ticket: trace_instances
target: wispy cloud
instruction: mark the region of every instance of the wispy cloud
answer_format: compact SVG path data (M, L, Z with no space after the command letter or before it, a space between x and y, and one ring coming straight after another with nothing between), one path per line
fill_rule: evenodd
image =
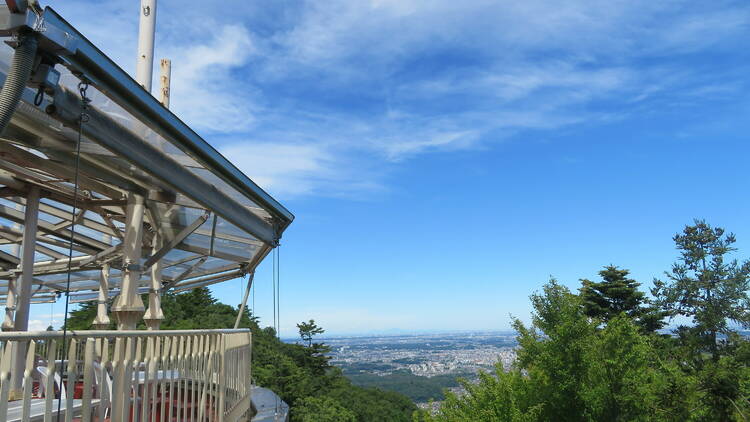
M235 133L252 129L255 118L255 102L250 99L253 89L241 76L232 73L246 64L254 51L248 30L243 25L217 25L213 31L205 33L200 41L183 43L167 46L165 55L171 59L175 65L172 73L172 92L171 102L173 110L182 118L190 122L197 130L210 133Z
M548 130L580 124L592 124L675 107L689 107L701 100L726 101L744 94L745 65L736 58L750 32L750 6L744 1L720 1L700 4L679 0L663 2L617 0L604 3L588 0L552 3L541 0L519 2L482 0L461 1L369 0L227 2L222 8L205 7L204 3L165 0L160 4L157 54L173 59L173 109L262 185L281 197L345 194L387 186L387 167L421 154L491 146L530 130ZM94 20L81 18L83 30L128 68L135 48L136 10L125 10L125 2L110 0L97 7L105 12ZM64 5L77 13L93 13L84 1Z
M285 144L278 144L267 142L240 142L226 145L221 148L220 152L228 157L232 157L233 162L258 184L278 195L287 196L292 196L315 193L321 184L338 179L340 176L334 168L334 158L324 147L318 144L303 145Z

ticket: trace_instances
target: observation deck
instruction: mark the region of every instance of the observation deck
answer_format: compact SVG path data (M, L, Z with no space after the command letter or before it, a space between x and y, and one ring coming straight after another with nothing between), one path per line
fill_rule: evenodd
M31 2L9 0L0 9L0 34L6 41L0 48L0 229L0 301L5 303L4 333L0 337L0 420L27 420L34 420L34 411L43 408L42 420L50 420L50 409L59 405L69 422L71 417L93 420L240 420L247 417L250 406L250 333L246 330L157 331L163 316L160 296L166 292L181 292L252 274L277 243L295 217L155 98L50 7L42 9ZM99 308L93 326L107 328L113 315L119 331L27 332L30 304L54 302L64 293L72 303L96 300ZM142 319L151 331L133 331Z

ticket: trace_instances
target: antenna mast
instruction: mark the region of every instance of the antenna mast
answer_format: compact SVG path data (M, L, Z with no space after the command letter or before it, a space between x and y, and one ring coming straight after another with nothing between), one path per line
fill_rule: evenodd
M154 47L155 28L156 16L156 0L141 0L141 5L139 27L138 54L136 72L136 80L146 91L151 92L152 82Z

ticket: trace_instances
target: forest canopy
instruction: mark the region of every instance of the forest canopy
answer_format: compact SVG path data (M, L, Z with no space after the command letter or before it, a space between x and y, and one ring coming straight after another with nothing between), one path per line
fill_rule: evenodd
M499 365L492 374L482 373L478 383L463 383L467 393L459 395L449 393L435 416L420 411L414 419L426 421L747 421L750 417L750 343L738 330L750 326L750 299L748 295L750 262L733 259L735 235L698 220L673 237L679 256L662 280L655 280L650 299L639 289L640 283L629 278L629 271L610 265L600 272L601 281L583 280L578 294L552 278L540 291L531 295L532 316L530 325L514 318L513 325L518 334L517 359L513 368L507 372ZM688 321L672 330L659 330L665 320Z

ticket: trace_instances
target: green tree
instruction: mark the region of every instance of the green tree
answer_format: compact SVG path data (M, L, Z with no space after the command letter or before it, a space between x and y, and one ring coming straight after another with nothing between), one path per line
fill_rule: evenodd
M416 420L431 421L598 421L680 421L699 420L692 416L700 403L696 379L685 374L677 363L662 355L660 348L669 343L664 337L646 333L624 312L611 318L605 327L598 329L598 320L593 320L585 314L581 298L552 279L541 291L531 296L533 309L531 325L527 326L517 319L513 320L519 345L514 369L506 373L498 365L494 374L481 374L478 384L465 383L466 394L460 396L449 394L435 417L420 413L414 416Z
M528 374L530 387L534 392L527 407L538 407L542 420L577 421L586 413L586 404L583 396L584 386L587 380L588 350L591 346L590 340L596 329L595 325L584 313L580 298L553 279L543 287L543 292L531 295L532 309L532 325L528 328L518 319L513 320L513 326L518 333L517 367Z
M329 397L307 397L301 400L297 406L292 410L292 421L299 422L356 422L356 418L355 414L344 407L337 401Z
M297 325L299 332L299 334L303 341L307 343L308 347L311 347L313 338L316 335L321 334L326 331L320 327L316 325L314 320L311 319L307 322L302 322Z
M731 321L746 326L750 325L750 298L747 293L750 286L750 261L740 263L736 260L729 260L728 255L737 249L732 246L736 240L734 235L719 227L712 227L703 220L695 220L694 224L686 226L682 232L674 236L675 245L680 252L680 260L673 265L671 271L666 273L667 281L655 280L652 292L661 307L672 314L692 318L695 325L690 331L699 338L710 353L714 362L718 362L720 355L718 344L718 335L732 333L727 321Z
M597 282L586 279L581 279L582 285L580 293L586 315L600 319L605 323L623 313L635 321L647 332L655 331L663 326L662 320L666 315L649 304L644 292L639 290L640 283L628 277L629 271L626 269L622 269L610 264L598 273L603 281Z
M627 421L648 420L650 416L660 412L659 399L662 387L656 382L660 376L658 372L658 360L651 343L651 338L642 334L639 328L631 318L622 313L610 320L606 327L591 338L591 346L587 358L587 381L583 387L583 395L587 404L587 408L592 419L598 421Z
M428 422L433 421L468 421L527 422L539 420L540 405L530 408L526 407L525 398L528 394L528 379L517 370L505 373L501 364L497 364L494 374L480 372L478 384L462 381L465 393L459 396L451 392L446 393L446 399L442 402L437 417L431 417L426 411L415 415L415 419Z

